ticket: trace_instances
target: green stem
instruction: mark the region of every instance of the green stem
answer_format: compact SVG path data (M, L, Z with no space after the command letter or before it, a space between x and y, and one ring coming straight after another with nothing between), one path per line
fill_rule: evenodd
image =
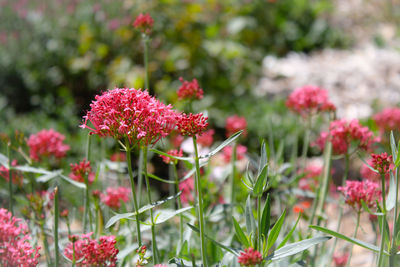
M393 230L391 244L391 248L389 260L389 265L390 267L394 267L395 266L395 262L397 246L395 246L396 235L397 235L396 231L398 227L397 225L398 207L399 179L400 179L399 172L399 168L397 168L396 171L396 182L395 201L395 208L393 218Z
M231 218L233 218L234 205L235 201L235 186L236 168L237 150L237 142L235 141L233 145L232 151L231 164L231 169L232 173L231 178L231 210L230 208L231 214Z
M311 115L309 115L306 122L306 126L303 143L301 161L302 159L301 165L302 163L301 167L304 169L306 167L307 157L308 150L310 137L311 129L311 119L312 121Z
M91 232L92 230L92 218L90 210L90 204L89 185L89 181L88 179L89 173L85 173L84 177L84 181L86 186L84 198L84 209L83 228L83 232L86 233L87 231L87 225L88 223L87 218L89 218L89 228ZM90 135L89 133L87 139L86 156L86 160L90 162L90 150L91 140Z
M55 266L58 267L59 265L59 254L58 235L58 230L59 212L59 196L58 187L56 187L54 191L54 233L55 259Z
M359 227L361 211L358 211L357 213L357 217L356 226L353 236L353 238L356 238L358 229ZM351 266L350 265L350 263L352 255L353 247L353 243L351 243L350 248L350 252L346 266L347 267Z
M381 266L383 259L383 254L385 242L385 233L386 215L387 210L386 208L386 204L385 195L386 197L385 188L385 175L382 175L381 173L381 181L383 208L383 212L381 228L381 241L379 254L378 261L378 266Z
M141 247L142 245L139 216L138 211L139 210L136 197L136 193L134 179L132 169L131 155L131 151L130 144L128 140L127 139L125 143L126 151L126 155L128 167L128 171L130 179L131 185L131 189L134 206L134 210L136 219L137 233L138 246Z
M183 243L183 215L181 214L179 216L180 218L179 229L180 236L179 243L181 247ZM179 186L179 180L177 172L176 166L177 165L173 164L173 171L175 178L176 192L178 192L180 191ZM177 203L178 209L180 209L182 208L181 197L180 195L177 199ZM177 253L178 255L178 252Z
M149 70L148 66L149 56L149 38L147 35L143 35L144 54L144 59L145 77L145 89L149 89Z
M261 195L259 195L257 199L257 211L258 229L258 248L256 248L260 251L262 251L262 238L261 221L261 215L262 217L261 210Z
M203 205L202 190L200 176L200 171L199 158L197 145L196 136L192 136L193 142L193 144L195 152L195 161L196 171L195 180L197 192L198 200L198 213L199 219L198 217L200 228L200 233L201 249L201 253L203 264L204 267L208 266L207 262L206 253L205 232L205 225L203 213Z
M139 154L138 171L138 184L137 192L139 207L141 204L141 195L142 191L143 177L143 150L140 149Z
M39 223L40 224L40 228L42 233L43 240L43 244L45 249L45 253L46 261L48 266L52 266L52 261L50 256L48 240L47 239L44 226L44 221L42 218Z
M75 242L73 242L72 245L73 251L72 266L73 267L75 267L76 260L75 251Z
M159 260L157 245L155 230L155 226L153 213L153 209L151 207L150 212L151 225L152 243L153 259L153 263L154 265L158 264ZM147 158L148 146L145 146L142 148L143 152L143 167L145 180L146 184L146 188L148 201L150 205L152 204L151 193L150 185L148 176L147 171Z
M9 191L9 211L13 214L14 214L13 209L13 194L12 177L12 168L11 151L11 143L8 143L7 147L8 165L9 179L8 183Z

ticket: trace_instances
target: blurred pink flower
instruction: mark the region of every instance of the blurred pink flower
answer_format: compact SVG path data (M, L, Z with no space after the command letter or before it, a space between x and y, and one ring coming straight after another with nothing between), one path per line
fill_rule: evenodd
M306 190L313 191L317 188L318 184L319 178L323 170L323 166L319 165L311 164L304 168L305 169L299 171L299 174L303 174L304 175L299 181L299 188L303 190Z
M182 194L180 196L182 203L187 204L190 202L188 201L193 202L194 200L193 194L194 186L194 180L192 176L184 181L180 182L179 186L179 190L183 191L182 192Z
M346 203L351 206L357 211L361 210L362 206L361 199L365 202L367 206L371 208L376 206L376 200L381 200L381 192L380 187L377 183L367 180L362 181L346 181L346 186L339 186L338 189L344 195Z
M247 135L247 131L246 130L247 126L247 122L245 118L235 115L228 117L226 120L225 126L226 130L226 136L228 137L237 132L241 130L243 130L243 131L242 135L245 136Z
M126 161L126 153L122 152L118 152L116 153L115 153L110 156L110 160L114 162L122 162Z
M241 266L245 266L247 267L251 266L255 266L263 262L262 254L258 251L250 247L241 252L238 258L238 262Z
M178 149L180 150L170 150L166 153L173 156L182 157L183 155L182 149ZM177 164L177 160L174 159L167 156L161 155L160 156L166 164L172 163Z
M187 81L186 81L181 77L178 79L180 80L182 84L180 88L178 89L177 94L179 99L202 99L203 97L203 90L199 85L197 79L193 79L191 82Z
M396 107L392 108L387 108L385 109L373 116L373 119L379 128L381 132L393 130L396 130L400 128L400 108Z
M36 161L39 161L43 159L43 157L48 157L53 156L57 158L61 158L65 157L66 153L70 148L70 146L64 144L65 136L60 133L53 130L54 129L46 130L44 129L35 134L31 134L27 142L30 150L29 152L32 159Z
M127 187L123 187L113 188L110 187L106 189L106 194L101 194L101 201L106 205L112 208L119 209L121 204L120 201L121 200L125 203L129 201L129 198L131 190Z
M205 147L210 147L212 145L213 141L213 136L215 132L215 130L213 129L211 129L204 132L204 133L199 136L197 136L197 143L202 146Z
M22 172L15 170L13 170L12 173L12 183L18 185L18 186L22 186L23 184L23 176ZM0 176L4 178L8 183L9 180L9 169L2 165L0 167ZM13 160L11 163L12 167L18 166L17 165L17 160Z
M80 162L76 164L70 164L71 172L69 175L70 178L76 181L83 183L85 183L85 175L88 175L88 180L89 184L92 184L95 178L95 174L96 173L92 172L92 168L90 164L90 161L86 161L86 159L85 159Z
M224 147L222 152L223 152L224 161L228 164L231 160L232 155L233 151L232 150L232 146L228 146ZM244 146L239 144L236 151L237 151L236 158L237 160L241 160L245 158L247 150L247 147Z
M348 260L349 254L350 253L345 253L341 254L335 253L333 256L334 264L335 262L335 267L344 267L346 264Z
M133 24L134 27L138 29L144 33L149 34L152 30L154 22L153 18L147 13L145 14L140 13L136 18Z

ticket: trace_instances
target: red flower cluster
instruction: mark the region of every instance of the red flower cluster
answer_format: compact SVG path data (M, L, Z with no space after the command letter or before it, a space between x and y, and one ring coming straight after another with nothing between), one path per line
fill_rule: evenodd
M83 183L85 182L85 178L84 180L85 175L88 175L88 180L89 184L92 184L95 178L95 173L90 171L92 171L92 169L90 163L90 161L86 161L86 159L84 159L84 160L76 164L70 164L71 169L71 173L69 175L70 178L76 181Z
M242 251L239 256L238 259L238 263L242 266L251 267L249 266L254 266L258 264L262 263L263 259L262 255L259 251L255 250L251 247L249 248L244 250L244 252Z
M115 153L110 156L110 160L114 162L125 162L126 160L126 153L122 152L118 152L116 153Z
M39 246L35 249L30 245L29 241L31 238L28 232L28 228L26 224L21 222L21 219L13 217L11 213L7 210L2 208L0 210L0 265L6 267L18 266L27 267L32 267L38 265L38 261L40 256L38 252L40 248Z
M116 139L123 139L127 138L131 143L145 145L154 144L162 138L167 136L174 128L176 124L176 113L171 109L171 105L165 105L153 97L149 95L147 91L126 88L122 89L118 88L104 92L102 95L97 95L91 105L91 109L84 118L85 120L81 127L91 129L91 133L99 135L101 137L112 137ZM95 128L90 128L87 124L89 120Z
M337 108L329 101L328 96L328 92L325 90L315 86L305 86L296 89L290 94L286 102L286 106L293 111L305 117L311 114L326 111L333 111Z
M343 255L337 254L336 253L333 255L333 259L336 267L344 267L346 264L348 260L349 254L347 253L341 254Z
M182 149L178 149L180 150L169 150L167 153L167 154L178 157L182 157L183 155ZM169 163L177 164L177 160L174 159L167 156L161 155L160 156L166 164L171 164Z
M16 170L12 171L12 183L18 185L18 186L22 186L23 182L23 174L19 171L14 171ZM2 165L0 167L0 176L4 178L8 183L9 180L9 169ZM17 160L13 160L11 163L12 167L17 166Z
M73 252L75 249L75 260L77 261L76 265L80 267L87 266L103 266L116 267L117 258L118 250L115 246L116 242L115 236L102 236L97 240L91 238L92 233L84 234L81 237L75 236L71 238L73 242L68 244L64 250L64 254L68 259L73 260Z
M378 154L371 154L372 160L372 167L380 173L378 174L384 175L388 174L390 169L393 169L394 167L393 163L392 156L388 156L388 155L385 151L384 153Z
M235 115L228 117L226 120L225 126L226 130L226 136L228 137L237 132L241 130L243 130L243 131L242 135L245 136L247 135L247 131L246 130L247 126L247 122L245 118Z
M232 146L228 146L224 147L222 152L223 152L224 161L227 163L231 161L231 159L233 151ZM237 160L241 160L245 158L247 150L247 147L244 146L239 144L236 151L237 152L236 156Z
M182 136L193 136L200 135L205 131L208 126L208 117L204 117L202 113L196 114L189 113L188 115L184 113L177 116L176 115L177 122L177 126L179 131Z
M147 13L145 14L140 13L136 18L133 24L134 27L138 29L144 33L149 34L152 30L154 22L153 18Z
M106 194L101 194L101 201L106 205L112 208L119 209L121 204L120 200L124 201L125 203L128 202L131 190L127 187L123 187L113 188L110 187L106 189Z
M197 136L197 144L198 144L204 147L210 147L212 145L213 141L213 136L215 132L214 128L206 131L200 135Z
M315 143L315 145L319 146L322 151L326 142L329 138L331 140L333 148L333 153L338 155L343 154L349 152L350 145L354 142L358 142L358 148L368 151L374 143L381 141L379 138L373 136L373 134L368 127L364 127L360 124L358 120L353 120L349 122L342 119L331 122L328 132L322 132L319 137Z
M400 127L400 108L396 107L392 108L387 108L373 116L373 120L374 120L381 131L381 132L399 129Z
M362 206L361 199L367 204L367 206L371 208L376 206L376 200L380 200L381 194L380 186L376 183L368 180L362 181L346 181L346 186L343 187L341 186L338 187L338 191L341 191L345 197L347 204L351 206L358 211L361 210Z
M182 203L189 204L187 203L194 201L193 193L194 187L194 181L193 177L191 177L179 183L179 190L183 191L182 192L182 194L180 196Z
M303 169L305 170L303 170L299 172L305 175L299 180L299 188L303 190L313 191L317 188L318 184L318 178L319 178L321 174L323 169L322 166L318 165L310 165Z
M186 81L181 77L178 79L180 80L182 84L177 93L179 99L202 99L203 97L203 90L199 85L197 79L193 79L191 82L187 81Z
M301 213L299 212L303 213L305 209L309 209L311 206L311 202L309 201L303 201L298 204L294 205L293 210L294 213Z
M71 148L63 143L65 136L60 133L53 130L54 129L46 130L45 129L40 131L36 134L32 134L28 139L27 143L30 149L30 157L36 161L40 161L44 157L48 157L53 156L57 158L61 158L65 156L67 151Z

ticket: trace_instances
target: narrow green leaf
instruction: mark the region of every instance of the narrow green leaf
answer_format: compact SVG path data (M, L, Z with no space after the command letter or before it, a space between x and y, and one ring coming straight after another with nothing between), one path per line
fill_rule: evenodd
M375 169L366 161L365 160L360 153L357 153L362 162L371 170L376 173L380 173Z
M268 164L266 164L263 168L260 174L258 175L257 180L253 189L253 194L256 196L258 196L262 195L265 183L266 179L267 181L268 168Z
M137 243L133 243L133 244L126 246L124 249L120 250L117 256L118 261L122 261L126 258L125 257L134 252L138 248L138 244Z
M368 206L365 202L365 201L361 199L361 202L362 206L365 210L366 211L370 214L378 216L382 216L383 214L384 213L378 212L374 212L370 210Z
M394 136L393 131L391 131L390 136L390 144L392 153L393 161L395 162L397 161L397 157L398 153L395 140Z
M154 224L156 225L161 224L172 218L177 215L193 208L193 206L189 206L181 209L175 210L170 209L158 210L155 215ZM151 222L151 220L149 220L149 225Z
M243 130L240 130L232 135L222 143L210 152L208 154L200 156L199 158L201 159L204 158L209 158L216 154L217 153L225 147L235 140L242 134Z
M165 156L170 158L179 160L188 161L192 160L192 158L190 157L182 157L174 156L164 152L160 151L156 149L150 149L149 151L153 152L157 154Z
M41 174L49 174L52 172L47 170L46 170L42 168L37 168L26 165L22 165L24 166L17 166L13 167L14 170L18 170L22 172L36 173Z
M251 206L251 199L249 195L246 202L245 213L246 227L247 233L249 236L253 233L255 233L255 221Z
M379 247L354 238L348 237L344 235L328 229L326 228L315 225L311 225L310 228L314 229L341 239L352 243L372 251L375 252L379 253L380 250ZM389 256L389 253L385 251L384 250L385 255Z
M299 214L298 219L297 219L295 224L283 240L277 247L277 249L279 249L285 245L292 235L296 228L301 217L301 214Z
M286 210L284 210L284 211L281 215L278 220L273 227L270 232L268 237L267 244L267 251L273 246L277 239L281 230L286 214Z
M8 157L3 154L0 153L0 165L2 165L8 168Z
M396 184L394 176L392 171L390 171L389 191L388 194L386 201L386 207L387 211L389 211L393 209L396 203Z
M261 232L267 239L268 237L268 233L270 225L270 205L271 201L270 198L270 194L268 194L267 197L263 210L261 222Z
M321 237L316 237L309 239L304 240L294 243L285 246L275 251L270 255L265 259L268 260L275 261L283 258L291 256L308 249L309 248L313 246L331 239L331 237L327 236L319 236Z
M175 257L171 259L167 262L170 264L176 264L177 267L191 267L190 263L180 258L177 258Z
M247 248L250 247L250 244L246 236L238 223L234 217L232 217L233 222L236 234L240 242L243 246Z
M211 241L218 246L227 251L237 256L239 256L239 253L234 249L230 247L226 246L219 242L211 238L207 235L205 233L205 237ZM198 233L200 233L199 229L196 227L188 223L186 224L194 231Z
M47 174L45 174L37 178L36 181L43 183L47 182L52 179L56 178L58 176L62 173L62 170L55 170L57 171L53 171Z
M82 189L86 189L86 185L83 183L78 182L73 180L66 176L61 174L59 174L60 177L66 181L77 187L81 188Z
M265 165L267 164L268 160L266 149L265 140L262 141L261 150L261 155L258 169L258 173L261 173L262 170Z
M149 173L147 173L148 177L153 178L151 179L157 180L164 183L172 184L176 184L176 182L174 181L163 179L153 174ZM144 170L142 173L145 174Z

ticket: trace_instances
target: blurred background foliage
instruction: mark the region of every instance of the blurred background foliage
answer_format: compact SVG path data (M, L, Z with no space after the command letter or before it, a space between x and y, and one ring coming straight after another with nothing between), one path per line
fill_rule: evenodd
M201 1L161 0L147 1L123 0L119 1L103 0L0 0L0 111L3 126L1 131L11 133L16 128L28 133L52 127L66 134L80 134L77 126L94 95L109 88L120 87L144 88L143 48L140 33L130 25L139 13L149 12L155 21L150 50L150 91L165 102L175 104L177 108L181 107L177 101L176 90L180 87L179 77L189 80L197 78L205 93L204 99L195 103L193 107L197 111L207 110L213 125L223 137L224 118L235 113L246 117L249 123L249 132L255 134L254 145L258 147L258 137L268 137L268 129L274 128L274 135L279 136L285 132L296 129L296 118L290 116L283 120L281 115L287 113L282 100L260 99L253 93L261 73L261 60L268 54L282 56L291 51L309 52L326 47L342 47L348 45L350 39L330 24L330 15L333 9L332 0L207 0Z

